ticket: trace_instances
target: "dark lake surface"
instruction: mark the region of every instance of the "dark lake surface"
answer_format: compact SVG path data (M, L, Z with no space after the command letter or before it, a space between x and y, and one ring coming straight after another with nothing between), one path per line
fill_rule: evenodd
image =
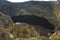
M38 16L30 15L22 15L18 16L13 16L11 17L15 24L15 22L25 23L33 25L37 25L37 27L35 28L39 29L39 28L44 30L47 31L50 30L50 32L53 32L55 28L56 27L52 24L46 19ZM41 27L42 27L43 28L41 28ZM48 29L49 30L47 30L47 29Z

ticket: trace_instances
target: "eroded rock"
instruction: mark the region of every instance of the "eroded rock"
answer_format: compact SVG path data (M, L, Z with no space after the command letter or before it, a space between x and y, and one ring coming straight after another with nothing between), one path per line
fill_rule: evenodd
M56 32L49 37L50 40L60 40L60 31L58 31Z
M21 25L15 24L15 27L13 31L13 35L18 38L27 38L32 37L39 36L39 33L35 30L36 29L32 27L34 26L26 25Z
M5 15L1 12L0 13L0 27L2 27L10 30L10 31L15 27L13 26L14 24L12 20L9 16Z
M14 37L10 32L8 29L0 29L0 40L10 40L14 39Z

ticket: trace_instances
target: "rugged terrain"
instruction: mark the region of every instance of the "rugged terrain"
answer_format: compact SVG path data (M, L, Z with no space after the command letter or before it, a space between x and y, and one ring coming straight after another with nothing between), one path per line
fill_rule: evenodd
M57 3L57 2L39 2L39 1L28 1L28 2L24 2L24 3L12 3L5 0L0 0L0 11L4 13L0 13L0 38L1 40L60 40L60 36L59 33L60 33L60 5L59 5L60 3ZM55 26L55 30L53 34L50 34L50 32L45 30L44 28L40 28L40 29L44 29L44 30L41 30L41 31L37 32L37 30L34 27L32 28L32 26L31 25L24 25L24 26L22 26L19 24L19 25L15 24L13 21L10 17L12 17L13 16L14 17L14 16L20 16L23 15L24 16L24 15L30 15L31 16L31 15L38 16L47 19L49 21L49 23L53 24ZM49 37L45 37L45 35L42 36L40 35L40 32L43 32L43 34L45 34L44 32L46 32L47 33L48 32L48 35ZM52 26L48 26L48 27L52 27ZM8 17L7 15L9 15ZM32 33L32 31L34 32ZM30 19L31 17L29 18ZM6 14L4 15L4 14ZM30 22L28 21L28 22ZM31 37L33 37L31 38ZM9 16L10 16L10 17ZM27 20L27 19L26 19ZM37 26L36 26L37 27ZM39 36L38 35L39 35ZM34 38L34 39L33 39Z

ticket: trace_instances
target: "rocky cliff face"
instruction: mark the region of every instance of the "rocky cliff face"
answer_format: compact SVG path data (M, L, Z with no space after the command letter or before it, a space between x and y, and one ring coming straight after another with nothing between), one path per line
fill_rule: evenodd
M59 17L57 18L57 15L55 14L60 13L59 11L60 9L59 8L60 7L57 2L39 2L39 1L29 1L29 2L24 2L24 3L12 3L5 0L0 1L0 11L3 12L3 13L11 16L17 15L18 17L19 15L36 15L37 16L43 17L49 20L49 22L56 26L58 25L59 21L56 21L59 20ZM57 12L56 10L58 10ZM60 15L58 14L58 15ZM58 19L56 20L56 19ZM57 22L55 23L55 22Z
M13 22L10 17L7 16L2 13L0 13L0 18L1 16L0 20L1 22L0 23L1 27L0 25L0 39L3 40L14 40L16 38L28 38L33 37L40 36L38 32L37 34L37 32L32 26L26 25L27 26L23 25L25 26L21 25L23 26L13 23ZM1 25L1 24L2 24L3 25Z
M32 2L31 0L30 2L24 2L24 3L11 3L12 2L2 1L0 2L0 11L5 13L4 14L3 13L0 13L0 38L1 40L60 40L60 32L59 31L60 31L60 5L59 4L56 4L52 2ZM49 39L47 37L41 36L39 35L39 33L38 34L36 30L34 30L34 28L30 27L30 25L27 25L26 26L24 25L24 26L21 26L21 25L16 25L15 23L14 24L10 17L8 16L3 14L4 14L7 14L11 16L13 15L17 15L18 16L18 15L36 15L37 16L43 17L49 20L52 24L55 25L55 27L56 29L55 30L58 30L58 32L55 32L54 34L52 34L52 36L49 37ZM54 6L53 5L54 5ZM39 36L38 36L39 35ZM19 37L19 38L18 37ZM34 39L33 39L34 38Z

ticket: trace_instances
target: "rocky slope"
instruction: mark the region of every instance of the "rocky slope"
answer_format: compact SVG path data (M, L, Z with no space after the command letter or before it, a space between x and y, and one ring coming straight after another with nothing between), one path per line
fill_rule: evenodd
M5 14L12 16L16 15L19 16L19 15L36 15L37 16L43 17L49 20L50 23L52 23L56 27L57 25L60 25L60 24L58 24L59 22L58 20L59 20L59 16L58 19L57 19L57 17L58 15L56 15L58 11L56 12L56 10L60 10L59 8L60 6L57 4L57 2L39 2L39 1L28 1L28 2L23 2L23 3L12 3L5 0L2 0L0 1L0 11L2 12ZM58 7L57 7L58 6ZM60 12L59 12L60 13ZM57 20L56 20L57 19Z
M29 25L29 24L24 24L24 23L21 24L21 23L14 23L11 18L8 16L3 14L4 14L0 12L0 40L60 40L60 31L57 31L52 34L48 33L50 34L49 37L47 37L43 35L42 37L36 29L36 28L34 28L32 25ZM56 18L59 18L56 16ZM59 15L57 14L57 15ZM57 12L57 11L56 11ZM59 20L58 21L59 21Z
M17 13L21 12L20 15L32 15L43 16L43 14L49 14L47 13L51 14L50 13L52 14L52 11L55 4L55 2L45 2L35 1L31 1L19 3L12 3L5 0L1 0L3 1L0 1L0 11L5 13L6 14L11 16L16 15L14 14L19 15L15 13ZM45 13L45 11L46 11L46 12Z
M20 24L17 24L12 22L12 20L11 19L9 19L10 17L7 16L1 13L0 13L0 17L2 17L2 18L0 18L0 20L2 24L2 26L0 26L0 40L39 40L42 39L40 36L40 35L33 26L30 25L20 25ZM8 22L7 22L8 24L6 26L6 22L5 21L7 21L8 20ZM43 37L44 38L47 39L47 37ZM11 25L13 25L12 27ZM4 22L3 22L4 19ZM8 19L6 20L6 19ZM3 24L3 23L5 23ZM13 23L11 24L11 23ZM11 29L11 28L13 28ZM8 17L8 18L7 18ZM10 21L9 20L10 20ZM4 25L5 24L5 25ZM10 25L9 24L10 24ZM8 25L8 26L7 26Z

